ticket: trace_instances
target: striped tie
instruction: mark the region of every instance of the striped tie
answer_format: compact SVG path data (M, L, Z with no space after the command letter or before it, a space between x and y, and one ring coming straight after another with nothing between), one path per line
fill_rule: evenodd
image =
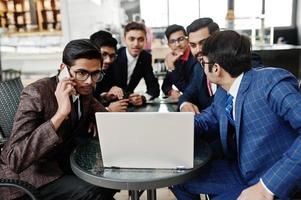
M225 105L225 111L228 119L231 124L234 125L233 114L232 109L233 111L233 96L229 94L228 93L227 98Z

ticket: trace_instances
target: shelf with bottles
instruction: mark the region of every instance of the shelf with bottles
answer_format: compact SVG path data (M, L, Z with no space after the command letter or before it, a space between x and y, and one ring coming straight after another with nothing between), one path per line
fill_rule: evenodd
M0 0L0 27L5 29L7 34L11 34L25 32L32 32L34 33L42 31L42 32L49 31L53 32L54 31L61 32L61 28L60 5L59 0Z
M40 11L38 15L39 19L39 27L43 30L51 30L49 31L57 30L61 30L61 23L60 6L60 2L57 0L39 0L37 3L37 7Z

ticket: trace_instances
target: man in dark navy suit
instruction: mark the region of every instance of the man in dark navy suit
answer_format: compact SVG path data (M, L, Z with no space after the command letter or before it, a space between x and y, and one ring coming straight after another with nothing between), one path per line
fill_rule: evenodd
M125 26L124 31L124 42L126 46L119 49L117 53L117 57L114 63L109 69L108 76L110 76L112 82L112 86L111 90L119 99L124 98L129 98L129 103L135 106L140 106L144 104L148 99L152 99L158 97L160 92L158 80L155 77L153 72L152 61L151 55L143 49L146 41L146 30L144 25L136 22L130 22ZM142 95L134 93L135 88L136 88L142 78L144 79L147 89L146 93Z
M191 84L187 88L185 94L183 94L179 100L180 111L185 112L191 112L198 113L202 110L208 107L211 103L215 92L217 88L216 84L210 82L207 78L204 72L203 68L202 68L194 72L194 74L198 74L200 76L194 76L194 80L191 80ZM214 22L211 18L200 18L193 21L187 28L188 38L191 52L200 63L203 56L202 49L202 45L205 39L214 33L219 32L219 28L218 24ZM251 54L251 63L252 67L256 67L261 66L261 59L259 55L253 52Z
M191 53L188 43L188 39L186 31L183 26L178 25L174 24L169 26L168 26L165 32L166 37L168 41L169 49L170 47L171 52L166 55L165 60L165 64L168 70L163 82L162 86L162 90L166 96L170 96L174 99L179 101L180 96L184 93L188 85L196 78L202 78L199 74L194 73L195 70L201 70L201 65L194 57Z
M206 76L202 67L194 70L195 75L193 80L191 80L191 84L187 87L186 91L179 100L180 112L191 112L198 113L207 107L211 104L214 91L213 85L210 85L207 80ZM219 31L219 26L210 18L199 18L191 23L187 28L188 38L191 52L196 59L200 61L202 54L202 49L201 51L203 41L215 32Z

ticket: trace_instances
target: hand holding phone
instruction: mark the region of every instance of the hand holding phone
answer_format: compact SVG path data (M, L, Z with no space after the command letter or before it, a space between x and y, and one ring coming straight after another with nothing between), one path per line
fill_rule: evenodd
M60 74L59 72L58 78L60 82L64 80L64 79L68 79L72 77L71 76L69 72L68 68L65 64L62 70L61 68ZM75 91L74 87L71 93L73 96L77 96L76 89Z
M71 77L68 69L67 66L64 66L62 70L61 68L59 75L58 76L59 81L61 81L67 78L70 78Z

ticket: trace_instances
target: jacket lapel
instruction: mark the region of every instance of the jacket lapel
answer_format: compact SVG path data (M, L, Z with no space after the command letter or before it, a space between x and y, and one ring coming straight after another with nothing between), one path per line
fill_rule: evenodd
M252 70L246 72L243 77L240 85L239 88L236 101L235 108L235 121L236 135L236 139L238 154L239 152L239 145L240 129L242 113L243 104L245 99L245 97L247 90L248 89L252 79Z
M115 75L122 77L121 78L121 85L125 86L124 87L124 89L127 85L128 68L128 63L127 65L128 60L126 54L126 48L125 48L121 51L120 62L120 66L116 66L119 67L120 67L120 73ZM118 69L117 71L119 71Z
M220 134L222 146L224 151L225 155L228 155L229 154L228 149L227 135L228 133L228 123L229 123L225 112L223 111L225 110L222 110L220 118ZM224 99L222 102L226 102L226 97L227 99L226 95ZM224 108L224 106L221 107Z

